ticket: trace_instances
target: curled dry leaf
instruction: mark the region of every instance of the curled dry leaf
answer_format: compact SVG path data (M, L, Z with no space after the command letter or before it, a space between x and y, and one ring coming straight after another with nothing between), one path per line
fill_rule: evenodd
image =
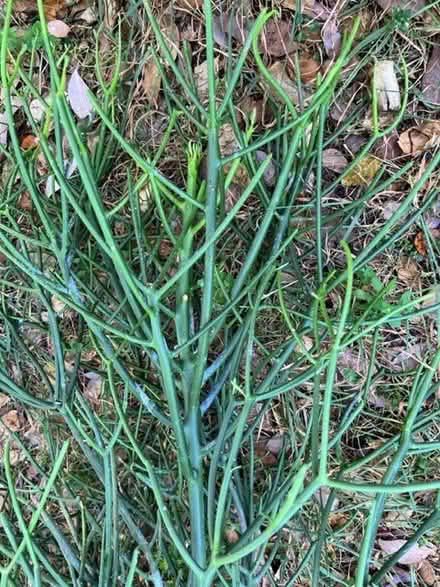
M440 48L438 45L434 45L427 66L425 73L422 80L422 91L424 99L434 105L440 105Z
M68 36L70 32L70 27L62 21L54 19L47 23L48 32L52 35L58 38L64 38Z
M399 146L405 154L415 154L420 153L424 150L431 148L438 145L440 141L440 121L429 121L418 127L413 127L403 132L399 138Z
M416 543L411 546L398 560L399 564L407 565L418 564L428 557L435 554L436 550L427 546L420 546ZM398 539L394 540L385 540L379 539L378 543L382 551L387 554L391 555L397 552L408 543L407 541Z
M400 106L400 91L398 82L394 67L393 61L387 60L382 60L376 62L373 68L373 82L375 85L379 109L385 112L399 110Z
M339 173L343 171L347 166L348 162L345 156L338 150L334 148L328 148L323 151L322 156L322 161L323 167Z
M88 87L79 74L77 68L70 77L67 87L67 93L71 107L78 118L83 119L87 117L92 111L92 105L88 95L89 89Z
M351 171L342 179L342 183L344 186L367 185L371 182L379 169L381 164L379 160L371 155L368 155L361 158Z
M328 57L333 60L338 56L340 50L341 44L341 35L339 31L337 26L335 17L333 16L323 26L321 34L324 47Z
M331 11L326 7L322 4L316 0L301 0L301 13L306 15L314 19L323 20L327 20L331 15ZM292 10L296 10L297 6L297 0L283 0L283 6Z
M291 25L286 21L278 21L271 19L264 27L260 42L260 46L262 51L267 54L276 57L280 57L293 52L297 49L297 43L292 39L291 30Z

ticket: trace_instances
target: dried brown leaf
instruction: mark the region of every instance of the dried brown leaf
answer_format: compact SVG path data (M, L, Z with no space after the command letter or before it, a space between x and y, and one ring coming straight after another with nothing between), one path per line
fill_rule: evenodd
M387 135L380 138L377 142L375 146L375 155L379 158L384 161L390 161L402 156L402 152L399 146L399 136L395 128L391 133Z
M406 285L412 287L418 282L420 275L419 269L417 263L409 258L403 257L401 261L397 267L397 274L399 279Z
M241 10L238 10L234 13L229 13L225 12L219 15L214 16L214 29L213 33L215 39L218 44L224 47L228 47L229 33L234 40L242 44L247 40L249 31L254 23L254 18L246 17Z
M29 211L33 209L33 206L31 197L29 196L29 192L25 191L20 194L20 195L17 201L17 207L20 209Z
M334 148L328 148L323 151L322 156L322 161L323 167L339 173L343 171L347 166L348 162L345 156L338 150Z
M414 155L439 144L440 140L440 121L429 121L418 127L413 127L403 132L399 138L399 146L405 154L410 154Z
M38 146L39 142L38 138L36 136L32 135L27 135L23 136L20 142L20 147L25 150L30 149L32 149Z
M419 563L431 555L435 554L435 549L425 546L420 546L416 543L409 548L398 560L399 564L410 565ZM398 551L407 544L407 541L399 539L393 540L385 540L379 539L378 543L381 549L384 553L392 555Z
M423 560L420 564L418 568L418 572L419 572L422 579L426 585L431 586L435 585L437 580L437 576L432 565L427 560Z
M161 86L161 76L157 66L153 58L151 56L145 64L143 70L142 87L146 98L150 104L157 105L157 101L159 94Z
M1 419L3 424L9 429L14 432L17 432L21 427L17 410L12 410L3 415Z
M378 105L379 109L383 111L392 111L399 110L400 106L400 91L398 82L394 67L393 61L389 60L376 61L374 66L373 77L375 83Z
M342 183L344 186L367 185L371 182L379 169L381 164L379 160L371 155L367 155L360 159L360 160L350 172L342 179Z
M282 62L278 61L272 65L268 68L271 75L278 83L288 96L293 104L297 104L298 100L298 93L296 85L291 79L287 73L285 65ZM262 81L266 90L272 94L275 99L280 100L279 95L273 90L272 86L267 84L265 78Z
M434 45L427 66L422 82L422 91L424 99L429 102L436 105L440 104L440 45Z
M194 72L194 77L196 85L199 98L202 100L206 98L208 94L208 70L207 61L202 62L202 63L195 67ZM220 60L219 56L214 59L214 69L216 73L219 68Z
M341 44L341 33L339 32L335 17L333 16L325 23L322 29L321 34L325 50L329 58L333 60L338 56L340 50Z
M262 51L267 54L276 57L280 57L293 52L297 49L298 45L292 38L291 31L291 25L286 21L281 21L271 20L265 24L260 42L260 46Z
M364 136L351 134L345 137L344 141L345 147L351 152L349 153L355 154L360 151L360 149L366 144L367 140Z
M299 70L302 83L308 84L314 81L320 71L321 67L319 63L314 59L310 57L304 56L299 58L298 62L299 64Z

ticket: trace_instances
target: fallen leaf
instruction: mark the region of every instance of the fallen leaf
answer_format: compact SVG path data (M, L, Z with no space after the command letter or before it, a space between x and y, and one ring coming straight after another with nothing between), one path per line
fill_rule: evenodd
M22 192L17 200L17 207L23 210L27 210L29 211L33 209L32 200L29 195L28 191L23 191L25 192Z
M397 274L399 279L406 285L411 287L417 283L419 279L420 275L417 263L413 260L406 257L403 257L400 263L397 267Z
M240 536L240 534L235 529L231 528L225 530L225 537L226 541L230 544L234 544L239 540Z
M424 8L425 2L424 0L376 0L380 7L384 9L384 10L388 10L393 8L406 9L412 12L418 11Z
M341 35L339 31L337 26L335 17L333 16L327 20L322 29L321 34L325 50L329 58L333 60L338 56L340 50L341 44Z
M52 295L51 300L52 307L54 311L57 315L62 315L66 307L66 303L61 300L54 295Z
M419 546L417 543L410 547L408 551L401 556L398 560L399 564L410 565L419 563L428 557L435 554L435 549L425 546ZM378 543L381 549L384 553L392 555L398 551L407 544L407 541L398 539L394 540L385 540L379 539Z
M21 427L19 420L18 414L17 410L12 410L3 415L1 419L3 424L9 429L14 432L17 432Z
M239 144L236 138L233 126L229 123L225 123L220 127L219 132L219 147L221 156L224 157L233 153L239 150Z
M44 104L43 105L39 99L35 99L30 102L29 106L30 112L34 121L36 122L40 122L41 121L46 110ZM47 97L45 98L46 102L51 98Z
M292 39L291 26L287 21L278 21L271 19L264 27L260 42L260 46L263 52L274 57L280 57L293 52L297 49L297 43Z
M0 394L0 408L2 408L9 402L10 398L8 395L1 393Z
M393 61L387 60L376 61L376 62L373 68L373 78L375 85L379 110L386 111L392 111L399 110L400 106L400 91L398 82L394 67Z
M208 68L207 61L205 61L200 64L194 68L194 77L196 85L198 95L201 100L205 99L208 95ZM217 73L220 63L220 57L216 57L214 60L214 71Z
M315 80L321 68L320 64L314 59L308 56L301 56L298 61L299 71L301 82L305 84L309 84ZM289 63L290 71L292 72L292 76L296 77L297 73L296 68Z
M272 187L276 184L276 172L275 165L272 159L263 173L263 180L267 186ZM264 151L257 150L255 154L256 160L260 163L264 161L268 156Z
M415 154L420 153L427 149L434 147L440 142L440 121L429 121L418 127L413 127L400 134L398 143L404 154Z
M385 220L386 220L390 219L400 206L399 202L392 201L386 203L384 207L383 205L382 212L383 216Z
M435 105L440 105L440 47L436 43L433 47L422 81L422 93L425 100Z
M361 148L366 144L367 140L364 136L351 134L345 137L344 142L345 146L346 146L350 153L355 154L360 151Z
M175 21L175 20L167 15L166 15L160 20L161 31L165 41L174 61L177 56L179 51L180 37L180 33Z
M88 372L84 374L88 381L84 393L85 396L92 404L97 405L99 402L99 398L101 393L102 385L102 377L98 373L92 372Z
M325 507L328 501L330 496L331 490L328 486L323 486L313 494L313 498L318 502L321 507ZM336 497L332 502L331 511L333 511L338 508L339 501Z
M48 32L52 35L58 38L64 38L68 36L70 32L70 27L62 21L54 19L47 23Z
M399 351L397 355L392 358L391 363L393 367L396 371L405 371L415 369L420 363L426 350L426 344L422 343L411 345L409 347ZM394 349L389 352L393 355L398 349Z
M213 32L214 40L221 46L225 48L229 47L229 33L233 39L242 44L246 41L250 30L254 23L254 19L245 17L242 11L238 10L234 13L230 13L224 12L219 15L215 15L213 19Z
M422 579L428 586L432 586L436 584L437 576L432 565L427 560L423 560L418 567L418 571Z
M424 256L426 256L427 252L426 248L426 244L423 232L418 232L414 240L414 245L418 253Z
M377 118L377 124L380 129L384 128L390 125L394 121L394 116L393 112L389 111L385 112L379 110L379 114ZM371 131L374 129L374 124L371 107L369 108L364 119L362 121L362 125L364 129Z
M79 74L77 68L70 77L67 87L67 93L71 107L78 118L83 119L87 117L91 113L93 108L88 95L89 89L88 87Z
M327 20L331 15L331 11L316 0L301 0L301 13L306 14L306 15L319 20ZM283 0L283 6L292 10L296 10L297 6L297 0Z
M93 24L98 21L97 17L97 14L93 7L87 7L79 16L79 18L84 21L88 24Z
M37 147L39 143L38 138L33 135L25 135L21 140L20 144L21 148L25 150L30 149Z
M342 183L344 186L367 185L370 183L380 168L381 164L379 160L371 155L366 155L358 161L358 162L350 172L342 179Z
M49 21L55 19L57 15L57 13L63 9L65 5L63 0L43 0L43 9L46 20ZM14 12L33 13L38 12L37 4L35 0L15 0L13 4Z
M142 85L144 92L146 98L150 104L157 105L157 101L159 94L161 86L161 76L154 59L150 56L144 66L143 71L143 76Z
M384 161L391 161L403 155L399 145L399 136L395 128L391 133L385 136L379 138L375 146L374 152L377 157Z
M333 512L329 514L328 518L328 522L331 528L334 529L338 529L342 527L348 520L348 515L342 512Z
M298 93L296 85L289 76L286 70L286 66L281 62L277 61L268 68L270 74L286 93L293 104L297 104L298 100ZM262 81L266 90L277 100L280 100L278 93L263 79Z
M8 118L6 112L2 113L0 113L0 143L1 145L5 145L7 144L8 134Z
M323 167L339 173L343 171L347 166L348 162L345 156L338 150L334 148L328 148L323 151L322 156L322 161Z

